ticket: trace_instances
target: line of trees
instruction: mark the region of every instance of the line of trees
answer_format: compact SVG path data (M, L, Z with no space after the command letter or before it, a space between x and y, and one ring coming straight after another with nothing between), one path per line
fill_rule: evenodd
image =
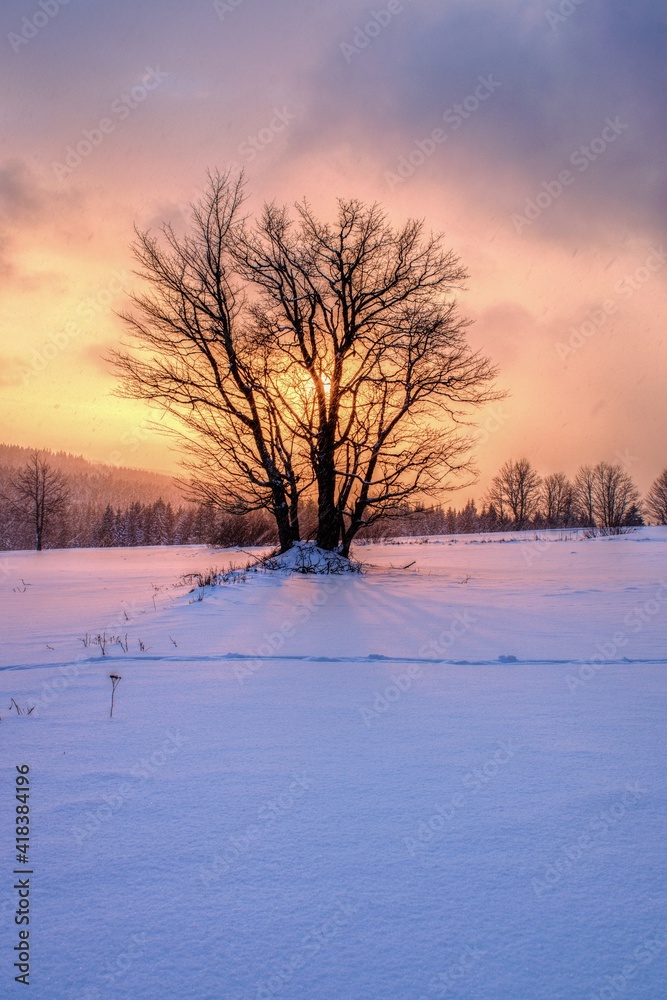
M210 505L187 505L174 509L170 503L159 500L151 504L134 503L123 509L114 509L108 504L99 520L91 526L91 546L111 547L207 544L225 547L276 543L275 526L265 512L256 512L240 517L227 515Z
M582 465L571 482L562 471L541 478L527 458L506 462L495 476L484 498L487 518L499 527L510 527L520 530L537 525L547 527L585 526L609 533L618 532L623 528L644 524L643 513L661 523L667 523L667 470L655 481L643 504L640 493L628 472L620 465L601 462L594 466Z
M616 534L649 522L667 526L667 468L658 476L643 499L631 477L622 466L601 462L594 466L583 465L571 481L562 471L541 477L527 458L507 461L495 476L483 497L481 509L471 499L460 509L437 506L426 510L408 509L389 526L382 522L365 535L378 538L386 535L443 534L558 528L584 528L603 534Z
M149 502L135 501L122 505L78 499L75 479L54 468L42 454L35 452L25 464L13 471L0 490L0 549L202 544L225 546L275 545L279 540L274 518L262 509L242 515L231 514L212 503L185 503L177 505L159 498ZM479 509L473 499L460 508L436 506L427 507L405 504L360 530L358 540L405 535L429 535L552 528L585 528L613 535L648 521L667 526L667 468L657 477L643 501L629 474L620 466L602 462L594 466L582 466L571 481L562 472L540 477L526 458L505 463L494 477ZM314 500L302 502L300 527L304 538L316 538L319 511Z
M276 543L276 533L272 519L264 512L255 512L242 517L229 516L211 504L173 504L160 498L150 502L135 501L119 505L88 499L88 481L75 474L69 476L58 469L41 453L35 451L25 463L4 475L0 489L0 549L53 548L191 544L208 544L226 546Z

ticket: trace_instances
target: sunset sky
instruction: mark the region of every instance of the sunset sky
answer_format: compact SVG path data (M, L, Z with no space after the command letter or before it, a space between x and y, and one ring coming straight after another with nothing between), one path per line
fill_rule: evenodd
M498 364L508 398L482 414L479 494L502 461L527 455L542 474L561 469L571 475L582 462L622 461L644 491L667 464L666 320L667 110L665 79L667 8L663 0L380 0L376 3L248 0L133 0L17 0L1 9L2 146L0 157L0 439L8 443L68 450L95 460L162 470L175 470L176 458L165 439L150 428L147 407L110 396L115 382L101 356L123 336L115 315L133 281L129 249L133 223L144 229L168 219L182 229L188 204L205 182L206 168L245 168L254 205L308 198L320 214L333 215L336 196L381 201L396 225L415 215L444 234L470 272L461 309L475 321L469 338Z

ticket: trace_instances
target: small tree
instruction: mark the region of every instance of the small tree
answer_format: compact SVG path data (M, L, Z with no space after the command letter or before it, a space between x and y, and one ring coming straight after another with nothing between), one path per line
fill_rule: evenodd
M114 545L114 524L115 526L114 512L111 504L107 504L98 527L96 542L97 546L106 547Z
M462 533L473 533L479 530L480 526L479 516L476 509L475 501L470 499L460 513L458 517L458 530Z
M540 504L548 527L562 527L570 523L572 515L573 493L573 487L563 472L547 475L542 482L540 494Z
M494 506L501 520L510 512L516 528L523 529L537 512L540 498L541 479L528 460L523 458L517 461L509 461L503 465L493 480L485 498L486 504Z
M634 502L628 510L623 520L623 526L632 527L644 526L645 523L640 506Z
M660 525L667 525L667 467L653 483L646 497L645 504L645 508L648 515Z
M629 474L619 465L612 465L602 461L592 469L585 467L581 468L575 480L575 507L587 518L587 523L598 528L607 533L619 533L636 515L640 500L640 494Z
M480 516L480 530L486 532L493 532L502 530L504 526L499 516L495 506L492 502L487 508L486 504L482 507L482 512Z
M591 527L595 525L595 473L592 467L585 465L578 470L575 479L573 489L573 508L576 516L583 525Z
M53 469L40 453L35 451L26 463L9 480L7 493L0 496L9 507L13 515L34 532L35 546L36 550L42 550L46 530L51 527L56 519L65 512L69 503L70 494L66 479L59 471Z

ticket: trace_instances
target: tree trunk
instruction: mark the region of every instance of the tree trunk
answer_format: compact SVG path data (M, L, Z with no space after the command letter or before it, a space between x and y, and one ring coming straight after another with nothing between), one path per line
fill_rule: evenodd
M290 500L289 509L290 531L292 543L300 541L299 506L299 495L296 483L293 480L290 484Z
M293 546L293 534L289 508L283 495L282 500L275 500L273 507L273 511L277 527L280 550L281 554L287 551Z
M340 538L340 520L335 501L335 473L333 466L321 472L318 476L318 520L317 545L328 551L334 551L338 546Z
M348 530L343 533L343 538L339 553L345 558L349 558L349 555L351 543L360 526L353 529L352 525Z
M349 558L351 544L354 538L363 525L363 515L368 503L364 500L358 500L355 506L350 523L347 528L342 530L342 541L340 551L345 558Z
M338 546L341 534L341 522L335 499L336 481L336 469L334 440L336 422L331 410L327 420L319 430L317 444L317 460L315 469L318 491L318 518L317 545L327 551L334 551ZM334 407L334 399L330 406Z

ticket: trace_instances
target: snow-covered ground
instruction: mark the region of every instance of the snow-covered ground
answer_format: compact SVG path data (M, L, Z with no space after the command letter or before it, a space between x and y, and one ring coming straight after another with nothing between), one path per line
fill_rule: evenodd
M667 593L667 529L650 528L622 537L585 540L572 533L445 537L357 547L365 574L323 577L258 574L204 592L177 584L182 574L246 562L246 554L198 547L8 553L0 558L3 640L0 655L0 865L0 996L22 995L13 965L19 940L14 842L16 766L30 765L30 995L39 1000L182 1000L435 1000L440 996L484 1000L574 1000L664 997L667 938L665 896ZM110 721L111 673L121 674ZM106 656L95 640L106 636Z

